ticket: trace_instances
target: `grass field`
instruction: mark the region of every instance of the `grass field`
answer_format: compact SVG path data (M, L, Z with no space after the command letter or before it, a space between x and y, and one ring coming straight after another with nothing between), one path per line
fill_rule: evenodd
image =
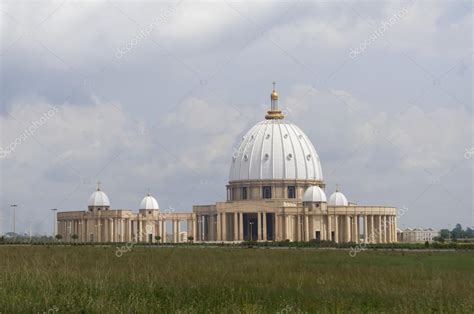
M181 247L177 248L137 247L117 258L113 247L64 246L1 246L0 251L0 313L48 313L90 312L94 313L209 312L280 312L285 313L308 312L443 312L474 313L474 252L429 252L415 253L364 251L351 258L347 251L303 249L256 249Z

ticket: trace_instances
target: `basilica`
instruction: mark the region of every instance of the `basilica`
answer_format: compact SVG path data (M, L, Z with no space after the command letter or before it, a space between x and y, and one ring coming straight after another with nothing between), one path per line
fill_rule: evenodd
M175 243L188 241L199 242L285 241L298 241L323 240L336 242L371 243L391 243L397 241L396 207L359 205L349 201L338 188L327 198L320 159L311 141L302 130L292 123L286 121L278 103L278 94L274 87L270 96L271 104L264 120L256 124L241 138L238 150L231 156L229 177L226 200L209 205L194 205L192 213L161 211L157 200L148 193L141 202L138 211L111 208L109 199L99 185L89 198L87 210L58 212L57 216L58 234L66 241L95 242L122 242ZM182 237L184 226L186 236Z

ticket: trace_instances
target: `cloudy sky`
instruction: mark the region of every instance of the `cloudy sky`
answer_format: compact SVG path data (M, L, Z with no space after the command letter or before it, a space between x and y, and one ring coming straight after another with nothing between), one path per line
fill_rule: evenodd
M1 30L1 165L0 198L4 231L12 230L11 204L17 204L18 231L50 232L52 223L51 208L62 210L84 210L98 179L109 196L113 207L136 209L149 188L162 207L191 212L192 204L208 204L225 199L225 190L232 153L240 135L263 118L268 107L272 81L276 81L282 106L288 119L302 128L312 140L321 158L328 194L338 182L350 201L370 205L392 205L403 209L399 222L402 227L453 227L456 222L474 226L473 193L473 133L472 30L473 8L471 1L314 2L310 1L179 1L140 2L114 1L65 1L53 2L1 1Z

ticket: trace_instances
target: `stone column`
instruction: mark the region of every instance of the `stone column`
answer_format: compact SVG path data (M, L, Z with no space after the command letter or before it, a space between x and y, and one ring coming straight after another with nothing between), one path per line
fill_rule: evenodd
M219 213L217 215L217 221L216 225L217 231L217 241L222 241L222 225L221 221L222 219L222 215L223 214Z
M216 224L215 223L215 215L211 215L213 214L209 215L209 239L207 240L213 241L214 239L214 233Z
M115 239L115 235L116 231L114 227L114 220L115 219L111 218L109 223L110 227L110 242L116 242Z
M173 219L171 219L171 240L170 242L172 243L176 243L176 237L175 220Z
M386 237L386 243L390 243L391 241L391 229L390 216L386 215L385 217L386 225L386 234L385 239Z
M180 241L180 220L175 220L176 222L175 221L176 227L175 227L176 229L176 243L179 243Z
M81 242L85 242L84 237L85 232L86 234L85 227L85 221L86 220L82 219L80 221L79 227L80 226L81 231L81 235L79 237L79 241Z
M223 216L222 235L222 239L223 241L227 241L229 238L228 239L227 228L227 213L224 212L222 218Z
M339 217L340 216L336 215L334 217L334 229L335 239L334 239L336 243L339 243Z
M305 215L304 218L304 228L305 226L304 233L304 241L307 242L310 240L309 227L309 219L308 215Z
M180 241L179 232L180 234L180 220L175 220L176 237L176 243L179 243Z
M83 217L80 221L81 222L80 227L81 225L81 233L80 240L81 242L85 242L86 241L85 239L86 231L85 227L86 229L86 221Z
M120 220L120 235L119 240L120 242L124 242L125 240L125 221L122 217Z
M390 227L391 239L391 243L395 242L395 241L396 231L395 233L393 228L394 220L393 216L389 216L390 220Z
M319 216L311 216L312 224L314 226L314 230L310 230L312 231L307 235L309 235L309 239L308 241L312 239L316 239L316 229L316 221L320 222L319 223L320 240L325 240L326 236L326 220L324 216L325 215ZM311 221L310 224L311 226Z
M139 242L140 241L139 226L139 222L138 218L135 217L133 221L133 232L135 236L134 235L134 240L135 242Z
M107 226L107 242L113 242L113 236L112 223L111 218L107 218L106 217L105 222Z
M201 215L202 218L201 241L208 241L208 219L207 215Z
M234 231L233 240L236 241L238 240L238 230L239 232L238 223L238 213L235 212L233 216L234 222Z
M162 243L166 243L166 222L165 218L162 218L161 223L161 241Z
M345 215L345 238L345 242L350 242L351 240L351 232L350 219L349 215Z
M327 218L327 225L326 232L327 230L326 236L326 240L328 241L332 241L331 235L332 231L332 220L330 215L328 213Z
M370 215L370 220L369 227L370 225L369 232L369 242L371 243L375 243L375 228L374 219L374 215Z
M120 242L119 239L119 219L113 218L113 228L114 232L113 239L114 242Z
M382 235L383 237L382 228L382 217L379 215L376 216L377 220L377 243L382 243L383 241Z
M193 241L198 241L197 236L197 220L195 215L192 215L193 232Z
M355 236L354 241L355 243L359 243L360 239L359 226L359 215L354 215L354 234Z
M108 241L107 237L108 227L107 221L108 222L106 218L102 219L101 220L101 225L100 229L101 237L101 242L106 242Z
M367 221L368 223L367 216L368 215L364 215L363 217L364 223L364 243L367 243L368 242L367 235L369 228L369 226L367 226Z
M257 212L257 241L262 240L262 225L261 216L261 212Z
M94 241L97 242L101 242L102 239L101 234L102 225L101 224L101 219L96 219L96 222L94 230Z
M392 218L393 224L392 222L393 228L393 242L396 243L397 241L397 235L396 220L396 216L392 216Z
M274 223L273 224L274 228L273 229L274 233L273 237L274 241L280 241L281 237L280 232L280 220L278 214L275 212L273 216L274 217L273 219Z
M201 219L200 215L196 215L195 226L195 230L196 236L195 240L198 241L200 241L201 233Z
M263 220L262 218L263 229L262 232L263 233L262 236L263 236L262 240L267 241L267 216L266 212L263 212L262 215Z
M294 215L295 223L296 236L295 239L297 241L301 241L301 233L300 226L301 228L300 221L300 215Z
M388 234L387 225L387 216L385 215L383 215L382 218L383 233L383 237L382 239L383 243L387 243L387 232Z
M240 220L239 229L239 240L243 241L244 239L244 234L243 229L244 231L244 225L243 214L241 211L239 214L239 222Z
M192 223L191 219L186 219L186 225L187 237L191 237L192 235ZM186 243L188 240L189 239L186 239Z

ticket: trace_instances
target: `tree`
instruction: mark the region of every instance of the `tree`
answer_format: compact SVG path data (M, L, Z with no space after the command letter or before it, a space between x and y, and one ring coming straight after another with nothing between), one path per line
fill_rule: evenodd
M470 238L474 238L474 229L473 229L469 227L467 227L465 233L465 237Z
M189 236L187 237L188 241L192 243L194 239L193 236Z
M452 230L451 234L453 239L456 239L463 238L463 232L464 234L461 224L458 223L454 229Z
M56 234L55 238L58 240L61 240L62 239L62 235L60 234Z
M158 242L160 242L161 238L161 236L157 235L156 237L155 235L155 240Z
M78 235L76 234L72 234L71 237L75 242L78 238Z
M445 240L450 238L450 231L447 229L441 229L440 232L440 236L442 239L446 239Z

